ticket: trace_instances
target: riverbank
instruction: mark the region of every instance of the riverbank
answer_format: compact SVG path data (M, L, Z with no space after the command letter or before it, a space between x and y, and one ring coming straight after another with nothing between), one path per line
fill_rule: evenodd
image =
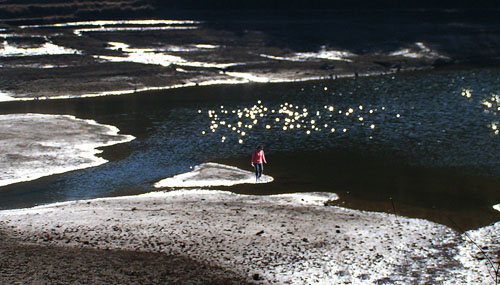
M229 280L234 281L234 276L241 276L246 282L287 283L298 284L324 282L344 283L359 282L432 282L484 282L490 279L484 260L474 259L475 249L463 245L460 253L458 248L466 242L458 233L444 226L423 220L406 218L382 213L364 212L325 205L336 196L324 194L293 194L269 196L238 195L227 192L200 190L181 190L172 192L157 192L136 196L68 202L26 209L1 212L2 227L8 236L25 245L35 244L52 247L64 247L70 256L74 252L85 251L89 254L103 254L109 250L118 256L123 252L136 251L138 256L159 255L182 257L203 264L208 264L223 271L236 272ZM171 265L183 275L187 272L176 264ZM92 272L94 263L82 266ZM123 268L118 265L118 276ZM113 275L115 269L110 269L109 275Z
M484 42L494 44L497 40L496 33L488 34L488 38L478 41L450 35L452 44L433 38L420 37L421 31L416 23L409 24L415 40L397 35L401 38L389 43L380 37L387 23L378 23L379 29L368 35L364 28L354 27L352 32L358 35L359 45L351 44L353 35L347 30L341 30L335 19L324 18L321 23L314 22L296 27L295 34L286 28L287 19L278 19L279 31L269 30L259 26L247 30L243 27L232 29L232 21L218 27L217 21L207 23L195 20L136 20L72 22L42 25L9 26L1 31L0 38L4 38L0 51L3 63L0 67L0 100L30 100L118 95L199 85L284 82L378 75L415 70L431 69L437 66L450 65L470 60L488 62L496 58L496 51L478 46L472 49L482 51L476 57L470 50L455 49L456 42ZM323 43L317 39L309 43L297 39L315 32L316 23L327 27L347 41L333 40L330 36L325 38ZM438 21L432 24L438 29L450 29L449 25ZM370 26L373 19L365 18L362 24ZM250 20L259 23L259 19Z

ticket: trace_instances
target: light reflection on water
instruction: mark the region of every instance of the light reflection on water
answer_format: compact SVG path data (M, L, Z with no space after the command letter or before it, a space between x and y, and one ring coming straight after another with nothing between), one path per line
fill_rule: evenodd
M362 142L365 147L375 151L383 149L389 152L396 151L408 159L408 163L414 165L438 167L464 167L498 174L498 167L491 167L499 162L497 137L491 137L489 131L498 134L498 121L497 117L498 99L493 90L484 92L474 92L470 89L461 87L456 77L445 77L440 80L451 80L450 84L441 84L434 82L421 81L415 77L401 77L388 76L377 79L351 80L348 89L336 86L334 82L315 83L309 86L310 90L302 89L294 96L286 96L288 100L276 101L258 100L252 104L232 105L225 104L197 110L199 115L205 118L205 126L199 133L211 140L224 143L226 147L242 143L250 145L267 144L273 149L284 151L309 150L318 150L358 144Z
M324 171L338 171L346 161L334 161L320 154L335 151L376 155L384 160L401 159L405 165L435 169L444 168L500 178L500 141L493 127L499 125L497 95L500 91L499 69L477 70L428 72L365 78L263 85L217 86L194 87L150 94L36 102L14 102L11 109L0 109L3 112L38 112L72 114L80 118L91 118L101 123L117 126L123 132L138 138L127 145L108 148L104 153L111 162L98 167L69 173L26 184L1 188L1 208L49 202L154 191L152 185L163 178L189 171L190 167L204 162L231 159L248 166L249 154L257 145L264 144L270 165L271 176L274 156L283 160L280 171L286 172L298 164L309 165L308 156L320 160ZM306 179L293 189L299 191L321 190L317 181ZM482 205L499 204L500 195L488 192L488 195L479 195ZM286 178L279 178L273 183L273 187L288 189ZM358 193L361 197L369 197L374 190L367 186ZM306 168L299 175L306 177L319 169ZM376 191L384 196L385 187L395 187L388 181ZM336 181L330 181L328 190L337 192ZM305 151L315 155L303 156L297 161L297 154ZM369 173L354 171L361 178ZM467 206L467 200L459 200L460 206Z
M224 134L222 137L222 143L226 141L226 135L237 138L238 143L243 143L246 136L255 136L259 132L264 132L272 135L276 132L296 132L304 134L308 136L320 132L335 133L336 129L340 129L345 133L351 128L365 128L370 130L374 130L376 126L375 121L371 119L376 117L378 112L386 112L385 107L365 109L362 104L356 107L344 106L345 110L340 109L337 111L334 105L325 105L321 108L309 109L304 105L295 105L291 103L285 102L279 105L271 106L264 105L260 99L257 103L250 107L245 107L227 110L222 104L219 109L207 110L207 116L210 120L210 125L208 129L201 132L203 135L210 132ZM396 114L395 117L400 118L401 114ZM202 109L197 112L202 113Z

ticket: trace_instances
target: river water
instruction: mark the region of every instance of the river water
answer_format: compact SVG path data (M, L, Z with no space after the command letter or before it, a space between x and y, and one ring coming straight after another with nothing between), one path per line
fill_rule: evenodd
M500 203L500 138L498 134L500 98L500 69L484 68L480 69L439 70L379 76L293 83L224 85L183 88L121 96L23 102L5 102L0 105L0 113L38 113L71 115L83 119L90 119L119 128L121 133L137 137L133 141L104 148L101 156L110 162L99 166L46 177L0 188L0 209L25 207L52 202L100 197L125 195L156 191L152 184L164 178L189 171L191 167L209 161L227 164L250 170L250 153L259 145L264 146L268 163L263 171L276 179L269 184L231 186L226 189L239 193L265 194L322 191L338 193L344 206L421 217L447 224L458 224L464 228L478 227L498 220L500 216L491 206Z

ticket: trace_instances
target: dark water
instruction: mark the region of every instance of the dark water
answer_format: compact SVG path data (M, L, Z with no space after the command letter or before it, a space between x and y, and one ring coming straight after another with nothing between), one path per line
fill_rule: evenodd
M484 65L490 63L500 55L497 48L500 41L499 9L381 9L361 9L367 7L357 7L353 9L310 9L286 10L281 9L271 10L256 10L222 11L206 10L177 12L170 10L159 11L161 17L194 18L205 21L207 26L234 32L242 37L254 31L265 34L270 45L298 51L314 51L325 45L333 49L346 50L360 54L376 52L386 53L412 46L417 42L423 42L431 48L460 61L477 61Z
M372 210L394 212L415 217L421 217L451 225L449 217L465 229L487 224L500 218L490 206L500 203L500 138L491 125L500 122L494 101L490 109L484 103L500 92L500 69L469 69L429 71L376 77L295 83L197 87L124 96L30 102L8 102L0 105L0 114L28 112L73 115L116 126L125 134L133 134L138 138L130 143L104 148L103 157L111 161L101 166L43 178L0 188L0 209L32 206L50 202L132 194L153 191L152 184L163 178L188 171L190 167L208 161L226 163L250 170L249 155L258 144L264 145L268 161L264 172L275 177L276 181L268 185L247 185L222 188L241 193L266 194L293 192L326 191L339 193L345 206ZM255 111L257 122L245 117L246 109ZM284 121L296 118L293 129ZM209 127L218 124L215 133ZM287 114L292 109L293 117Z

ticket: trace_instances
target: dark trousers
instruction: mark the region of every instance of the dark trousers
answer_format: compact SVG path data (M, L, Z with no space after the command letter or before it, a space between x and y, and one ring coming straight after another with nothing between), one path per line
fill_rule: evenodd
M256 178L260 178L262 174L263 170L263 165L262 163L258 164L259 163L254 163L255 170L256 174Z

